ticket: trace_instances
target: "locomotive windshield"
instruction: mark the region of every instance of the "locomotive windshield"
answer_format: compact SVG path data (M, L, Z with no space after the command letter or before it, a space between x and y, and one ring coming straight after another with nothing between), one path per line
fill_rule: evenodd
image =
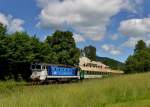
M41 69L41 65L33 65L32 64L31 69Z
M36 65L36 69L41 69L41 65Z

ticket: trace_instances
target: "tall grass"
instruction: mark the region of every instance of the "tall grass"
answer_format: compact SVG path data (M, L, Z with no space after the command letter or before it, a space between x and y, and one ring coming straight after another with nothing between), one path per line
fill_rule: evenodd
M82 82L69 84L58 84L52 85L30 86L15 86L16 83L5 83L1 82L0 87L2 86L4 88L0 88L0 103L0 107L150 107L150 73L145 73L147 74L139 74L122 76L103 79L97 80L87 80ZM4 89L5 89L10 91L4 91Z

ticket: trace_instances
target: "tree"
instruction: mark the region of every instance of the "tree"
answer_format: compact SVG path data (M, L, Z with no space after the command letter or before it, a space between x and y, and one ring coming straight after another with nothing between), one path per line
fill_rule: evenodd
M135 48L134 54L129 56L126 62L126 67L125 69L126 73L130 73L141 72L145 72L150 71L150 51L149 47L147 47L144 41L140 40L140 42L139 40Z
M26 32L18 32L11 34L4 37L0 41L0 45L1 43L3 48L0 49L1 53L0 52L1 65L4 67L1 67L5 69L3 77L8 79L15 78L13 79L18 80L20 76L21 77L24 79L28 79L30 75L30 64L38 61L41 62L43 61L42 46L43 46L41 42L35 37L33 37L29 36Z
M85 47L83 51L84 51L85 56L92 60L96 60L96 48L94 46L90 45L86 47Z
M1 22L0 25L0 79L6 79L3 77L6 77L4 76L8 74L7 66L6 65L7 63L6 61L7 57L6 59L7 49L7 40L6 33L7 31L6 26L4 26Z
M6 53L7 48L6 50L7 45L6 42L8 38L6 37L6 33L7 31L6 26L4 26L1 22L0 24L0 58L3 59Z
M7 31L6 26L4 26L1 22L0 25L0 36L5 36Z
M139 40L136 45L134 51L135 52L137 52L145 49L146 48L146 44L143 40Z
M80 52L78 48L76 46L75 41L73 37L73 34L71 32L67 31L64 32L60 31L56 31L52 36L48 36L46 40L46 42L50 48L51 50L51 54L48 55L51 57L51 61L49 62L59 64L73 65L77 65L79 61Z

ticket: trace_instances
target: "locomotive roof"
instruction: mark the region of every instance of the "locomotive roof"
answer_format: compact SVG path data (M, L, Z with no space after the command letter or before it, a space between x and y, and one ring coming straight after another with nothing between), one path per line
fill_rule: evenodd
M61 64L54 64L42 63L32 63L35 64L40 65L53 66L58 66L65 67L74 68L78 68L78 66L73 66Z

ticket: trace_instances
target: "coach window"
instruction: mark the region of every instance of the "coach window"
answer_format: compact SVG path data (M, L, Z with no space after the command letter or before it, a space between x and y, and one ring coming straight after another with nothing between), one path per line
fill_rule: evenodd
M86 71L86 74L88 74L88 71Z

